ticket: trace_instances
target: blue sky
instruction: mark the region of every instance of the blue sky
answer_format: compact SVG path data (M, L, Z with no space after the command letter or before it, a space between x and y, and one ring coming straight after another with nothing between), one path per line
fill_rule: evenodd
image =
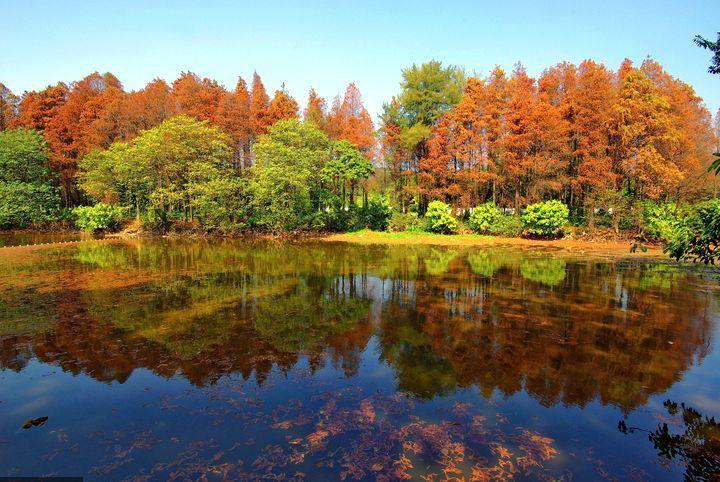
M233 87L238 74L248 80L256 69L270 92L283 83L302 105L311 86L329 100L353 80L359 87L373 116L380 112L382 103L397 91L402 67L432 59L465 67L469 73L485 74L496 64L509 70L520 60L535 77L545 68L565 59L577 63L589 57L615 69L626 56L639 64L648 54L658 60L669 72L691 84L713 112L720 108L720 77L707 74L710 54L691 43L695 33L715 39L720 27L720 0L638 1L478 1L287 1L123 1L105 2L0 0L0 80L17 93L61 81L70 82L94 71L110 71L120 78L127 89L138 89L156 76L171 81L183 70L190 70Z

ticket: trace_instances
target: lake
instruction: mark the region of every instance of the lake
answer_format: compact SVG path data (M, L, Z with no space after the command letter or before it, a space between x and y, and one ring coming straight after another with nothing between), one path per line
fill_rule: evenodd
M720 351L717 346L720 312L720 283L712 270L684 267L659 259L622 259L538 248L358 245L315 241L176 241L162 240L87 240L72 244L0 249L0 476L82 476L89 480L259 480L448 480L603 480L712 480L720 466L720 429L712 417L720 418Z

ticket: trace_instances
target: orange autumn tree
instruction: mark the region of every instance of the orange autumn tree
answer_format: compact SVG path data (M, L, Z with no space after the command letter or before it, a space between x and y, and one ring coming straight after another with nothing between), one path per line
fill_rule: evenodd
M697 196L698 191L709 182L707 170L712 159L706 154L714 148L715 140L712 130L712 116L692 87L667 73L658 62L648 58L642 64L640 69L657 87L661 95L669 101L671 121L674 137L673 142L664 144L666 150L662 155L679 168L682 175L677 194L678 198L692 196Z
M503 182L502 173L502 155L504 147L504 139L506 132L506 114L508 98L508 80L503 69L495 66L485 83L483 91L483 107L479 121L484 135L485 146L484 153L488 166L488 170L493 174L491 199L497 203L499 196L499 184Z
M384 166L389 175L389 183L395 202L404 213L411 203L415 193L411 181L413 174L413 167L411 150L404 140L405 129L403 128L399 102L394 97L391 102L385 105L382 117L382 125L380 129L380 151Z
M66 102L69 90L67 86L63 83L59 83L54 86L50 86L40 91L36 91L26 92L21 99L19 106L19 114L16 123L21 126L32 129L39 130L45 130L49 122L57 113L58 108Z
M253 134L257 136L265 133L271 124L269 112L269 97L259 75L255 71L253 78L250 96L250 105L249 110L250 120L250 124Z
M239 76L235 89L231 92L226 92L221 100L217 117L217 123L225 133L229 135L233 142L233 157L236 171L241 171L250 165L250 150L253 138L253 134L250 119L250 97L245 81Z
M550 96L545 92L539 91L536 97L531 116L531 143L525 166L529 166L526 172L526 198L529 203L547 199L561 197L567 182L566 170L568 163L568 146L567 142L568 122L563 117L560 109L550 101Z
M13 123L14 123L17 116L17 111L19 99L15 94L0 81L0 131L7 129Z
M676 192L683 178L683 173L667 154L675 149L678 142L678 132L672 122L671 107L666 97L662 96L657 86L641 70L633 69L622 80L615 109L618 139L617 152L619 156L617 160L627 189L636 199L645 197L656 200Z
M616 187L617 179L611 156L611 137L610 130L613 120L613 106L615 93L613 89L613 75L605 67L590 60L582 61L578 69L575 87L570 97L574 112L570 128L572 133L571 143L572 163L576 170L570 172L572 180L571 204L575 201L588 207L589 224L594 227L594 211L598 201L608 190Z
M531 180L533 167L532 160L529 155L533 144L534 136L533 115L535 99L535 87L534 80L528 76L523 66L518 63L508 84L508 98L505 119L507 131L503 139L503 149L502 168L504 184L504 191L509 200L512 199L516 209L520 208Z
M537 82L536 112L549 104L552 108L547 112L557 113L561 119L560 124L555 126L561 130L560 134L564 140L560 151L556 151L551 154L558 157L558 161L564 167L552 174L552 166L543 166L542 170L550 167L549 175L558 179L548 181L553 184L558 197L566 200L572 205L579 189L577 181L578 163L577 158L573 155L578 142L577 133L573 127L577 117L574 102L574 94L577 87L577 69L574 64L567 62L562 62L543 71ZM536 123L542 124L543 119L536 119Z
M431 137L427 142L428 154L419 160L418 187L419 193L426 198L432 200L441 200L453 205L466 204L460 201L461 187L458 182L458 151L457 147L458 129L457 121L451 112L442 116L433 128Z
M170 116L172 111L171 104L170 86L163 79L155 79L150 82L142 89L129 94L129 105L135 125L137 131L149 129L159 124Z
M108 84L102 92L87 102L83 115L88 122L85 136L86 149L89 150L94 148L105 149L116 141L126 141L138 134L138 123L132 108L130 97L118 82L117 84Z
M298 103L287 92L283 83L280 89L276 91L272 100L270 101L268 109L268 120L270 126L280 120L297 117L299 108Z
M346 140L357 146L361 153L371 160L374 155L375 147L375 141L373 124L369 114L363 104L361 93L353 82L347 86L341 102L339 97L335 98L331 111L327 116L325 128L330 138L336 140Z
M122 90L122 86L117 78L109 73L101 75L96 72L77 82L73 83L67 95L67 100L59 105L45 127L45 135L51 148L50 159L52 168L59 174L62 200L65 205L73 205L79 201L79 194L76 187L75 178L78 160L92 148L91 124L101 116L102 108L97 98L103 94L108 88Z
M469 78L464 93L457 106L450 112L444 115L433 128L431 137L428 141L428 155L420 161L419 185L422 193L432 199L440 199L463 209L473 207L490 195L492 191L491 182L497 178L494 159L492 158L489 138L491 134L484 121L489 112L488 97L484 82L476 78Z
M204 120L215 122L220 102L226 90L214 80L206 78L200 79L200 77L194 73L190 72L183 72L178 79L173 82L171 92L171 103L173 114L184 114L195 118L199 120Z
M315 90L311 88L308 95L307 105L303 113L303 120L312 122L324 131L326 128L326 122L327 108L325 99L319 96Z

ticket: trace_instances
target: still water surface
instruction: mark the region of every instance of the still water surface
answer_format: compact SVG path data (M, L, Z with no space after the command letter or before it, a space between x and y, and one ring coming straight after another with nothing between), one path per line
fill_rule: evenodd
M52 247L0 248L0 476L83 476L90 480L244 479L333 480L463 479L468 480L677 480L718 476L719 429L711 417L720 418L720 350L716 349L720 316L720 285L712 273L657 261L621 260L520 248L455 248L420 246L364 246L315 242L103 241Z

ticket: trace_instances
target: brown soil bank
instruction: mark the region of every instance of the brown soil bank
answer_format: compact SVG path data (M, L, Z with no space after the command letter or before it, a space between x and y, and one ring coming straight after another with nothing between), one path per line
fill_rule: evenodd
M641 257L666 258L660 246L648 246L647 252L643 252L639 249L632 254L630 248L632 243L628 241L598 241L580 240L567 238L552 240L543 240L520 238L508 238L468 234L450 235L441 235L425 233L393 233L366 231L361 232L333 234L321 237L324 241L357 243L362 244L420 244L444 246L480 247L487 246L508 246L523 247L541 250L562 251L578 254L600 254L626 258L631 257Z

